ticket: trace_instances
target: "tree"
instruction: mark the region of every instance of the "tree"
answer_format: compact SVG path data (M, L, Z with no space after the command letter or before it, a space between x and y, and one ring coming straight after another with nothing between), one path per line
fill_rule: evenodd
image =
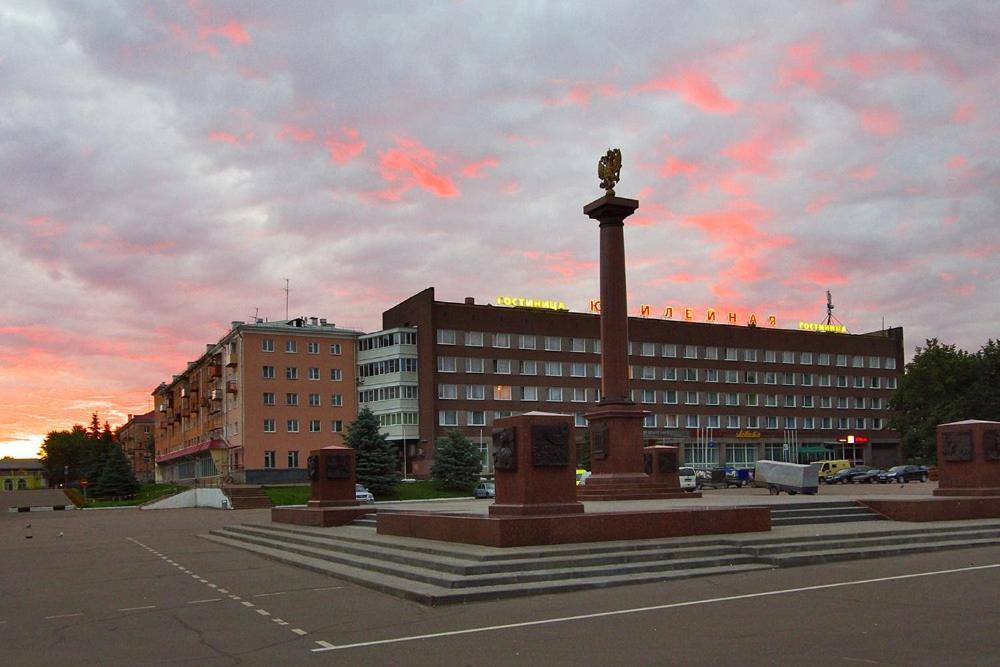
M62 484L67 485L71 479L79 479L82 472L82 466L87 446L91 443L86 430L82 425L76 424L70 430L54 431L48 433L40 448L40 458L50 485ZM69 476L65 476L68 470Z
M98 497L131 497L138 491L140 485L135 478L127 459L121 448L113 445L105 452L97 477L93 483L93 494Z
M101 437L101 426L97 411L92 414L90 423L87 432L89 437L95 440L99 440Z
M348 425L345 440L346 444L356 450L356 476L357 482L364 485L375 495L381 495L389 491L400 482L401 477L398 467L396 449L388 440L385 434L380 432L378 419L366 405L359 413L357 419Z
M991 339L977 354L971 354L952 345L942 345L936 338L927 340L924 347L917 347L915 356L907 366L889 406L896 414L890 421L890 427L900 432L904 453L907 458L931 462L936 459L936 428L939 424L968 419L1000 420L1000 345Z
M434 460L431 469L431 476L445 487L457 489L471 489L477 482L482 472L482 465L479 449L474 445L457 429L450 429L444 437L438 438L435 444Z

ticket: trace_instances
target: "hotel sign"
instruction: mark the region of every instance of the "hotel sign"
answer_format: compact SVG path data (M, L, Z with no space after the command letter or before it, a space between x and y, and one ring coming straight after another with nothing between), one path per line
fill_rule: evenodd
M543 309L559 311L567 311L568 309L564 301L556 300L547 300L518 297L504 296L502 295L497 297L496 304L500 306Z
M799 322L798 327L799 330L831 333L838 333L845 334L849 333L846 327L847 326L822 323Z
M760 430L741 430L737 432L736 437L738 439L760 439L762 436Z
M705 309L703 321L700 312L691 307L677 308L667 305L659 316L664 319L679 319L683 321L700 321L711 322L724 321L728 324L735 325L743 323L747 326L754 327L760 322L772 327L777 327L776 315L768 315L759 320L756 314L751 312L742 317L735 311L727 311L724 315L713 308ZM652 306L648 304L640 304L639 311L639 317L650 317L652 313ZM601 301L597 299L590 299L590 312L601 313Z

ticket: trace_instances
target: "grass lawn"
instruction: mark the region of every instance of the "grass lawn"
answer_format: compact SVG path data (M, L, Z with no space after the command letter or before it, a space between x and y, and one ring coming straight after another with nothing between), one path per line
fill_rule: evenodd
M83 494L79 489L69 489L68 493L72 494L78 501L77 505L85 508L98 507L132 506L144 504L149 501L165 496L171 495L186 490L187 487L171 484L147 484L142 486L134 497L125 499L94 499L88 496L87 501L82 504Z
M421 481L402 483L396 486L390 494L376 496L376 501L401 500L419 500L456 497L471 497L471 490L457 491L449 489L440 489L435 481ZM308 501L310 493L310 486L306 485L299 486L264 486L263 490L276 505L289 505L304 504Z

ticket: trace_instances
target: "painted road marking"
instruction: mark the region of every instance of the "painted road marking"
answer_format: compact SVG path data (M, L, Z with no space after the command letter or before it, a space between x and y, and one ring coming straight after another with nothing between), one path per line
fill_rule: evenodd
M241 604L249 608L252 608L256 606L252 603L248 601L242 601Z
M330 587L326 587L314 588L310 590L316 591L337 590L344 588L341 586L328 586Z
M347 649L414 641L535 626L664 610L781 595L845 587L864 585L872 583L901 580L990 569L1000 567L1000 563L987 565L917 573L794 588L674 603L620 610L499 625L479 627L421 635L410 636L341 645L330 645L325 642L316 642L325 645L321 648L310 649L314 652Z
M208 586L211 588L216 588L217 590L218 586L216 584L212 583L208 583Z
M223 594L229 593L228 589L220 588L217 590L221 593L225 593Z
M257 613L262 615L263 616L270 616L270 613L263 609L258 608L256 611Z
M45 618L46 620L53 619L69 618L72 617L82 616L83 614L81 611L76 613L46 616Z
M262 593L253 595L253 597L264 597L282 595L286 593L287 592L284 591L280 592Z
M200 604L214 602L223 600L221 598L212 598L210 599L196 600L192 601L188 601L187 604Z
M292 628L291 631L301 636L305 635L308 633L307 632L298 628Z
M156 608L156 605L148 605L146 606L140 606L128 608L121 608L116 611L122 612L142 610L151 609Z

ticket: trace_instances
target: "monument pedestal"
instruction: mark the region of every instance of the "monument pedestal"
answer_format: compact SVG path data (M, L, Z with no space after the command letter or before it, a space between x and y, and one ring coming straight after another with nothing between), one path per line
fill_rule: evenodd
M331 446L310 451L307 469L311 484L311 495L306 507L277 507L272 509L272 521L276 522L325 527L348 524L359 517L376 512L374 508L364 507L356 500L355 487L355 449L342 446Z
M939 475L939 486L934 492L934 496L1000 496L1000 421L966 420L937 426L937 456Z

